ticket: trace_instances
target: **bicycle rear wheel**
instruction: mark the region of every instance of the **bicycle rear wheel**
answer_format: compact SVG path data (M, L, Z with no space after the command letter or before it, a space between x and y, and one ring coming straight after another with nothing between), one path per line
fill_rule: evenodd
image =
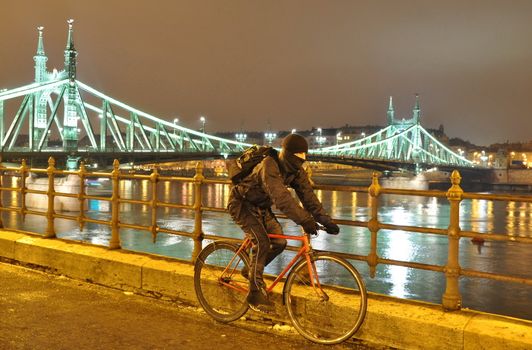
M249 258L245 252L240 252L237 256L238 245L227 242L213 242L205 247L200 253L195 263L194 278L195 291L199 302L203 308L210 316L219 321L224 322L230 322L236 320L246 313L248 306L246 299L248 292L249 281L240 274L245 265L249 269Z
M284 294L284 299L290 319L298 332L311 341L323 344L335 344L347 340L359 329L363 322L367 306L367 295L365 286L359 273L351 264L344 259L333 255L323 254L318 254L313 257L313 271L316 271L317 281L314 276L314 287L309 277L309 266L306 259L300 260L293 268L287 278Z

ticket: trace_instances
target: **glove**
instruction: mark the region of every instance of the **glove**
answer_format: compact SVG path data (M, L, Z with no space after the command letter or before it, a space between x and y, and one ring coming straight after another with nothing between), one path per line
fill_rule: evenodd
M317 229L318 228L317 224L314 219L310 218L303 222L301 225L306 233L313 235L317 235L318 234Z
M324 225L325 227L325 231L329 234L333 235L337 235L340 231L340 229L338 225L337 225L332 221Z

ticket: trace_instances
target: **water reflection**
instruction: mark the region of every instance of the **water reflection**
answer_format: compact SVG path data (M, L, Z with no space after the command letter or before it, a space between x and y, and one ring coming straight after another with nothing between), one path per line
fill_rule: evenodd
M462 229L491 233L506 233L517 236L532 237L532 204L517 202L497 202L482 200L462 200L461 205L460 225ZM366 262L352 262L361 271L370 291L406 298L410 298L440 303L445 286L444 274L401 267L378 265L375 279L369 278L369 270ZM532 311L529 304L532 299L532 287L463 277L460 281L464 307L494 312L532 319ZM522 244L486 241L480 252L470 239L460 239L460 265L465 268L497 273L504 273L531 278L529 264L532 259L532 252L529 246ZM379 198L379 220L386 223L447 229L449 223L449 204L445 198L412 197L393 195L384 195ZM445 266L447 259L447 236L382 230L378 234L378 256L390 259L440 265ZM126 249L186 259L190 259L194 242L190 238L160 233L154 243L150 232L127 229L121 229L122 246ZM335 218L367 221L370 214L368 193L354 193L318 190L316 194ZM323 233L313 241L313 247L320 249L366 255L370 253L370 232L365 228L342 226L342 233L334 237ZM83 241L98 245L107 246L110 238L110 226L87 223L81 233L77 222L56 219L56 230L59 237ZM167 208L157 208L157 222L160 227L192 233L194 225L194 212L190 210ZM160 181L157 185L158 198L167 202L191 205L194 200L194 183ZM241 238L243 234L225 213L204 212L203 229L206 233L229 237ZM133 204L122 204L119 218L121 222L150 226L152 207ZM45 217L28 215L23 223L18 213L4 212L3 217L5 226L43 233L46 226ZM210 184L203 187L203 204L210 207L226 207L229 195L229 185ZM124 198L151 200L151 183L147 180L135 181L121 181L120 196ZM95 219L110 221L111 207L108 201L89 200L87 216ZM3 206L20 206L19 193L2 191ZM291 258L292 254L288 252L271 264L266 271L273 274ZM287 234L300 234L300 229L288 220L279 220ZM20 178L4 177L4 187L16 187Z

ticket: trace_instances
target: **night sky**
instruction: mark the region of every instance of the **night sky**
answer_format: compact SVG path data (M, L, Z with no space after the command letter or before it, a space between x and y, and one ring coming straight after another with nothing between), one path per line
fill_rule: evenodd
M13 88L33 82L33 61L37 40L37 26L44 26L44 41L49 70L55 67L62 69L68 18L74 18L74 39L78 55L78 80L139 109L168 120L178 117L184 126L199 129L199 116L206 115L208 131L266 130L269 121L273 130L307 129L313 127L339 127L345 125L385 125L388 96L393 95L397 117L410 118L415 93L419 93L422 112L422 124L429 129L443 124L448 135L483 145L499 142L532 140L532 1L499 0L393 1L232 0L190 1L165 0L139 1L126 0L50 1L2 0L0 11L0 88Z

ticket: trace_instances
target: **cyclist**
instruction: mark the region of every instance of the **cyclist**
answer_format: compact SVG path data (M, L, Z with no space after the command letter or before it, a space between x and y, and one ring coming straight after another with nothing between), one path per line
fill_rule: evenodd
M285 249L287 243L285 239L270 239L267 233L282 234L282 228L272 211L271 207L274 205L289 218L302 227L308 233L317 234L317 222L321 223L329 234L339 234L339 228L326 212L314 192L306 172L302 167L308 151L308 143L303 136L293 133L283 139L281 153L273 152L253 168L252 172L239 183L232 188L228 204L228 210L233 219L251 239L253 243L253 251L251 255L250 271L245 270L241 272L249 281L249 294L246 299L252 309L267 312L273 311L273 306L264 287L263 274L264 268L278 255ZM293 196L286 186L293 188L303 206L303 208Z

